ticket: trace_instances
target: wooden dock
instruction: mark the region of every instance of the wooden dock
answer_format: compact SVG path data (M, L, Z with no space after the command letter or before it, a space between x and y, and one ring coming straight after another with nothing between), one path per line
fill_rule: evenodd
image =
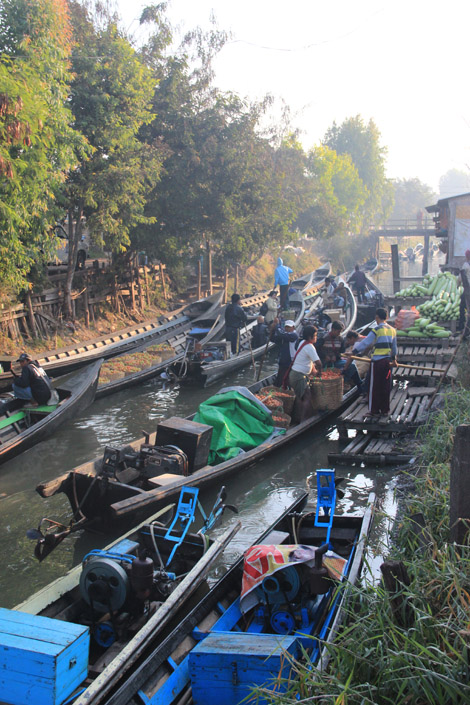
M358 464L382 466L387 465L396 465L402 463L410 462L414 456L412 452L408 451L403 448L403 441L398 441L393 438L385 438L381 436L372 435L368 433L363 434L359 432L357 434L340 453L328 453L328 461L335 464L344 464L353 465Z
M421 345L403 342L405 343L399 344L398 345L399 350L398 355L399 362L408 363L433 362L440 365L445 364L448 362L454 351L454 347L432 347L425 345Z
M368 417L368 402L361 397L357 399L338 417L337 426L340 437L346 438L348 429L353 429L371 432L400 433L409 433L411 429L415 429L425 421L427 417L430 398L433 393L433 387L408 387L404 389L396 385L392 391L390 401L390 414L388 418L373 419Z

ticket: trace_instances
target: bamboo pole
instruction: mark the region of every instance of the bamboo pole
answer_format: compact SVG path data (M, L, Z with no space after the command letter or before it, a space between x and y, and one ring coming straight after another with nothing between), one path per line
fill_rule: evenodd
M227 304L228 296L228 269L226 266L224 273L224 295L223 302Z
M429 371L442 373L447 371L448 368L444 369L427 367L415 365L409 365L398 363L397 367L404 369ZM341 357L343 357L346 359L350 359L363 362L371 363L371 359L366 357L362 357L351 355L345 355Z
M208 240L206 248L207 249L208 265L208 291L209 295L212 295L213 291L212 274L212 255L210 243Z
M201 263L200 259L198 259L197 264L197 300L201 299L202 295L202 272Z
M26 295L26 301L28 313L29 322L33 335L37 338L37 329L31 298L31 294L29 290Z
M162 285L163 291L164 300L166 301L167 299L167 295L166 284L165 279L163 266L161 262L160 261L159 267Z

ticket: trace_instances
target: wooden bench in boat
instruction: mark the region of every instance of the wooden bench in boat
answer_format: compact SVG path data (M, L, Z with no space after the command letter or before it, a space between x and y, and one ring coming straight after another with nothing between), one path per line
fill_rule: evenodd
M35 407L24 407L19 411L5 418L0 420L0 431L21 421L28 421L31 413L43 415L47 415L56 409L58 405L54 404L55 405L42 405Z

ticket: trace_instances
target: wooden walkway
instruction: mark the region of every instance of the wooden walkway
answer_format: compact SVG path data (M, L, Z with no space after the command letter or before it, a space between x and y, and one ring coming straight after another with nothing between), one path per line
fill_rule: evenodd
M426 420L428 413L427 407L434 390L430 387L408 387L404 390L396 385L392 391L390 402L390 414L388 418L372 419L367 417L368 411L368 401L358 398L338 417L337 426L341 438L345 438L349 429L368 431L378 431L388 433L406 433L422 424Z
M410 369L399 367L393 370L393 377L395 381L408 381L416 385L433 386L442 378L445 367L448 361L439 363L435 362L420 362L412 365L421 369ZM449 382L455 378L455 373L450 369L444 381ZM402 362L401 357L399 362Z
M443 363L444 365L448 362L454 351L454 347L442 347L440 348L408 343L404 343L398 344L399 351L398 356L399 361L404 363L409 362L409 363L432 362L439 364Z
M374 435L358 433L340 453L329 453L328 458L329 462L337 464L346 464L351 465L358 464L384 466L408 462L414 457L412 453L403 449L396 439L380 437Z

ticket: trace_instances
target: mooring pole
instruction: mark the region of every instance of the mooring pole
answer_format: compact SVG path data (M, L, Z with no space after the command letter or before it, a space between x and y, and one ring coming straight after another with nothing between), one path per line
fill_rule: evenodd
M394 294L398 292L401 288L400 281L399 261L398 250L398 245L392 243L391 247L392 263L393 291Z
M464 544L470 528L470 424L457 426L455 435L450 475L450 540L460 545Z

